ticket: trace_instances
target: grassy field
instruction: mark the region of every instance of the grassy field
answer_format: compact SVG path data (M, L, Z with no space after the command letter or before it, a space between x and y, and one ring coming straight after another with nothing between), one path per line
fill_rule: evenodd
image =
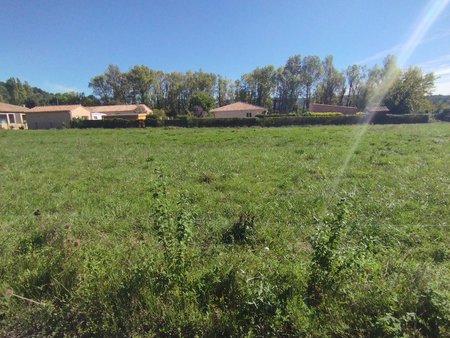
M347 165L343 166L362 126L338 126L282 128L5 131L0 133L0 309L0 335L137 336L375 336L450 336L450 125L443 123L427 124L370 126Z

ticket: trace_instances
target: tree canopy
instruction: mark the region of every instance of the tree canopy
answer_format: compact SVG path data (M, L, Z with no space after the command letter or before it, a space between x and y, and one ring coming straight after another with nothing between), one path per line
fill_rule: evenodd
M189 101L189 110L195 115L193 116L201 117L203 116L212 109L215 105L215 99L207 93L200 91L202 92L197 92L192 95Z
M412 67L397 76L394 83L388 92L384 100L386 105L392 113L403 114L414 112L418 112L427 111L431 106L431 102L426 97L432 93L435 78L433 73L423 74L420 68L416 67Z
M169 116L185 114L199 108L205 113L215 106L221 106L237 101L241 101L264 107L275 113L286 113L307 110L310 102L354 106L363 111L367 106L385 104L392 112L401 114L429 110L431 105L427 98L431 93L435 78L432 73L425 74L416 66L403 71L397 66L395 57L391 56L386 57L382 66L376 65L370 68L354 64L341 71L336 68L332 54L322 59L313 55L306 56L294 55L289 57L284 65L277 68L272 65L257 67L234 81L219 75L202 71L168 72L152 69L145 65L136 65L124 72L116 65L109 65L104 72L93 76L88 83L94 95L86 96L82 93L51 94L13 77L0 84L0 101L31 107L46 104L81 104L85 105L142 103L164 112Z
M4 102L17 105L23 105L29 108L39 105L75 104L82 104L86 106L98 105L100 103L99 99L92 95L87 96L83 93L72 92L60 93L55 93L57 94L47 92L39 88L30 86L27 81L23 82L17 78L10 78L3 82L0 81L0 102Z

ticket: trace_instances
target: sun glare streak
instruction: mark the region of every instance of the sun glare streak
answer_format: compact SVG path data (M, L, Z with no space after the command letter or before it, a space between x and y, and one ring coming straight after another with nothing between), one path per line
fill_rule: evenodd
M429 29L442 13L449 3L450 0L431 0L424 9L421 18L416 27L406 42L402 46L398 55L398 63L400 68L404 68L408 60L418 46L423 40ZM355 135L353 144L348 151L345 157L342 165L338 171L336 177L333 181L330 188L333 194L335 193L362 139L369 129L370 123L373 118L373 114L368 117L368 121L359 127ZM396 71L395 67L391 67L387 71L382 83L378 86L377 90L368 101L368 106L379 106L382 102L388 91L392 86L396 78ZM326 213L326 205L324 211Z
M448 4L449 4L450 0L434 0L429 2L425 9L422 18L402 49L398 57L398 60L400 67L404 67L407 61L410 57L414 51L423 39L429 29L437 19L442 13Z

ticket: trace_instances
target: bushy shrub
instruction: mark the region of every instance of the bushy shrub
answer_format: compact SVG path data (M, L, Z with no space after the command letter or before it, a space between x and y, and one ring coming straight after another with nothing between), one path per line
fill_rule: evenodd
M82 128L80 129L89 128L106 128L110 129L119 128L136 128L141 127L143 122L135 120L131 120L121 119L117 119L105 120L79 120L74 123L72 121L72 128Z
M441 109L434 117L438 120L443 121L450 122L450 109Z
M307 112L303 115L308 116L341 116L345 114L338 112L337 112Z
M190 119L188 122L188 127L245 127L258 126L260 121L256 118L205 118L203 119Z
M273 117L278 117L293 116L297 116L300 114L295 112L289 112L291 113L284 113L286 114L279 113L275 113L261 114L257 114L254 116L260 118Z
M255 216L250 212L242 212L239 218L232 226L232 227L225 232L222 237L223 242L228 244L237 243L241 244L244 243L250 243L254 234L254 224Z
M370 122L376 124L399 124L422 123L429 123L429 116L426 114L403 114L399 115L395 114L389 114L379 113L372 117Z
M166 118L166 113L164 109L160 109L154 108L153 107L152 112L149 116L148 114L148 118L152 118L160 120L162 120Z
M147 126L160 126L195 127L250 127L254 126L269 127L294 126L297 125L349 125L369 122L369 117L356 114L357 115L311 116L284 116L257 118L189 118L159 121L147 119ZM428 123L428 115L390 115L383 114L375 116L370 123L381 124L416 123Z
M347 125L365 123L384 124L427 123L429 120L429 116L425 114L406 114L402 115L384 114L378 114L371 117L359 114L351 115L344 115L340 113L311 113L315 115L292 116L286 115L271 117L273 115L267 115L263 117L247 118L205 118L181 117L174 119L157 119L151 116L145 121L133 121L121 119L107 120L75 120L71 123L73 128L135 128L140 127L144 124L149 127L251 127L255 126L268 127L276 127L302 125Z

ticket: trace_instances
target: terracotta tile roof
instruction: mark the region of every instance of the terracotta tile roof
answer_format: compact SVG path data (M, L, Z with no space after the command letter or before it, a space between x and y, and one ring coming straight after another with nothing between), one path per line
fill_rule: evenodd
M55 105L53 106L37 106L33 108L28 111L29 113L40 112L60 112L71 111L77 108L82 107L81 105Z
M350 106L346 106L332 105L326 104L310 103L309 106L309 111L312 112L339 112L345 114L354 114L358 111L357 107Z
M128 105L115 105L97 106L87 107L85 108L91 112L100 113L115 113L120 112L141 113L147 113L152 112L150 108L143 104L130 104Z
M0 102L0 112L7 113L11 113L22 112L24 113L29 111L29 109L25 107L21 106L14 105Z
M211 110L211 112L216 113L234 111L246 111L263 112L268 110L266 108L242 102L237 102L231 104L214 109Z
M367 107L366 107L365 111L369 113L378 112L385 112L387 113L391 111L385 106L369 106Z

